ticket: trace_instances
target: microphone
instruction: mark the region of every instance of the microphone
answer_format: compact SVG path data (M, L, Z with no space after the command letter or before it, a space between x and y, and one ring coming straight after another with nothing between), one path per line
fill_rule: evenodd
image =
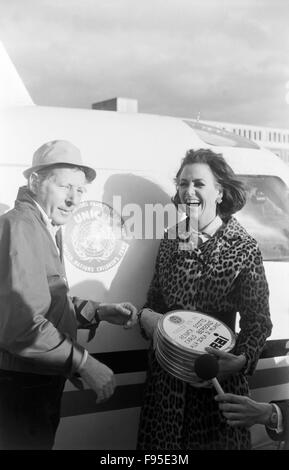
M218 361L213 355L209 354L204 354L195 359L195 372L200 379L205 380L210 380L214 386L218 394L223 396L224 392L221 386L216 377L218 373L219 369Z

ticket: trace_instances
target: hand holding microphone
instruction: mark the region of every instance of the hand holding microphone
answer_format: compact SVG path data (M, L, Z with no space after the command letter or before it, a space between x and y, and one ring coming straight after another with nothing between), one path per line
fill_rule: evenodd
M209 354L204 354L200 356L195 360L195 372L200 379L205 380L210 380L217 391L218 395L224 395L224 392L221 386L216 377L219 371L219 365L217 359L213 355Z
M217 358L218 362L219 370L219 374L218 372L219 377L226 377L226 376L238 373L246 364L246 356L243 354L237 355L217 349L210 347L205 347L206 351L211 355Z

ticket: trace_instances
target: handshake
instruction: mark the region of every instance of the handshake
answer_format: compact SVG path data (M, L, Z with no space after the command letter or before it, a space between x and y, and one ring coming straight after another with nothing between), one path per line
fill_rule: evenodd
M98 317L99 321L106 321L112 324L122 325L126 328L130 328L136 323L137 319L137 311L136 307L129 302L124 302L122 303L111 303L113 304L105 303L101 303L98 307L96 314Z
M97 395L96 404L100 403L108 399L113 393L116 385L113 371L107 366L88 354L86 360L84 360L78 370L78 372L82 378L87 384ZM129 328L133 327L137 320L137 308L127 301L122 303L102 303L97 307L96 315L99 321L106 321L112 324L121 325L125 328Z

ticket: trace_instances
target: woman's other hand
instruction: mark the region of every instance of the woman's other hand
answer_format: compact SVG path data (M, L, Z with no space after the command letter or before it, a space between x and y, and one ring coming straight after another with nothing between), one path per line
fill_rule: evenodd
M214 355L218 360L219 369L218 378L223 378L229 375L238 373L246 364L246 358L244 354L239 355L237 356L231 353L229 353L209 347L205 348L208 353Z

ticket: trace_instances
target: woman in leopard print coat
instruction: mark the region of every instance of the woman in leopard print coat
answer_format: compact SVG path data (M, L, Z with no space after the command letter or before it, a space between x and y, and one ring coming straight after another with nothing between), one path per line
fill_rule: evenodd
M177 189L175 204L181 203L187 212L187 223L193 206L198 215L198 228L204 235L202 243L193 247L184 248L192 239L184 240L182 222L174 232L171 228L161 242L156 262L155 271L148 294L146 306L139 318L142 332L150 339L161 315L175 309L196 310L209 314L222 321L234 330L237 311L240 316L240 330L232 354L226 352L219 360L221 384L225 392L245 395L249 393L246 375L253 373L266 339L270 334L272 325L270 319L268 300L269 294L260 251L255 240L251 237L232 215L245 205L245 194L241 184L223 158L209 150L188 150L176 177ZM161 368L151 347L149 353L149 366L138 434L138 448L145 450L169 450L250 449L250 434L247 428L229 426L214 399L216 392L211 386L194 387L172 376Z

